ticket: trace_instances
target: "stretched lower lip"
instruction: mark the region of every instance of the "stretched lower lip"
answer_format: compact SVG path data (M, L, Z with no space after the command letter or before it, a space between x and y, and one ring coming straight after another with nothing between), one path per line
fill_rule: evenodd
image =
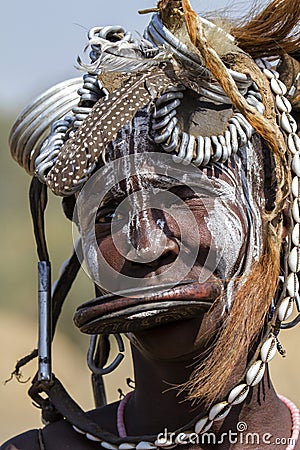
M75 325L80 328L82 332L90 334L127 332L158 325L159 324L193 317L200 313L200 309L203 313L208 310L216 298L220 297L223 288L219 282L213 281L204 283L192 282L183 282L183 284L168 289L158 286L154 288L150 288L153 292L142 296L138 294L127 296L125 292L121 294L111 294L96 298L85 303L77 308L74 318Z

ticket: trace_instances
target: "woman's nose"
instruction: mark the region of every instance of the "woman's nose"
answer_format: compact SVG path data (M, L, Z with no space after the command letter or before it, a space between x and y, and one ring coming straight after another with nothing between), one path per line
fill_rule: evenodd
M157 265L161 260L170 259L170 261L175 260L178 255L180 249L176 239L171 235L165 218L159 216L155 210L147 210L135 217L128 228L129 232L129 248L126 257L127 260L137 263L151 265Z

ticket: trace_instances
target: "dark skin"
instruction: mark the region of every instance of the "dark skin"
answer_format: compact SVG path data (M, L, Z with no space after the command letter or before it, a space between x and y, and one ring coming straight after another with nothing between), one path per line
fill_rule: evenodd
M221 321L223 305L221 301L210 311L195 318L129 334L131 341L135 375L135 390L125 409L125 421L128 435L158 434L165 428L171 430L180 427L205 410L202 401L195 406L184 400L184 394L178 395L178 391L173 388L188 380L193 370L196 356L201 355L207 348ZM267 371L261 384L252 389L245 402L232 408L225 420L214 423L211 431L215 433L220 443L195 445L198 450L243 450L257 448L261 450L269 449L271 445L260 442L259 447L244 442L234 444L222 439L222 433L236 430L237 422L245 422L249 433L258 433L261 437L266 433L272 434L271 443L277 437L289 438L291 434L291 421L290 412L277 397ZM145 262L138 262L128 259L118 252L109 230L109 226L116 204L115 200L106 206L106 210L97 215L96 234L98 245L109 264L117 270L136 277L137 270L141 277L151 279L152 276L162 273L172 264L178 255L178 228L171 215L164 213L164 219L168 226L163 229L167 236L158 258ZM76 433L66 421L61 421L43 428L43 439L47 450L67 449L78 450L98 449L99 445ZM202 237L201 246L205 248L214 245L205 223L209 201L204 208L204 198L194 197L185 188L177 187L177 195L186 202L193 211ZM132 221L130 235L135 248L149 248L149 237L151 229L156 230L159 212L147 211L147 217L152 219L147 221L147 227L143 221ZM117 403L87 413L105 429L117 435L116 416ZM2 450L39 450L37 431L31 431L12 439L1 447ZM243 354L232 375L234 381L244 370L247 363L247 355ZM202 267L201 250L196 261L186 279L196 277ZM221 274L217 270L209 277L219 283ZM286 448L286 444L275 446L282 450ZM228 381L229 388L234 387L234 382ZM193 245L193 238L191 233L191 240L186 245ZM242 259L243 247L237 259ZM183 226L188 226L182 216ZM242 212L234 211L241 216ZM248 227L244 224L245 233ZM146 217L144 211L141 216ZM299 442L296 448L300 448Z

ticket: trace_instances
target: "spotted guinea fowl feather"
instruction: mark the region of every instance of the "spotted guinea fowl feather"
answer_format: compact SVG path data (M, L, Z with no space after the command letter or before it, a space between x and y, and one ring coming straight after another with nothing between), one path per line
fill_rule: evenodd
M96 163L109 143L115 139L119 130L129 121L133 118L137 111L153 100L163 91L172 85L177 85L182 84L174 78L172 70L165 70L156 67L155 70L134 74L126 81L126 86L121 87L109 95L105 98L98 101L82 125L66 143L62 147L55 164L49 173L47 179L47 183L50 189L57 195L66 195L72 191L91 171L91 167Z

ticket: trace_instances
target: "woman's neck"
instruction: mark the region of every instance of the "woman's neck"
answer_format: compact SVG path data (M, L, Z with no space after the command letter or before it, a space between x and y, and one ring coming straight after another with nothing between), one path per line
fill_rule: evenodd
M172 432L185 426L195 418L207 415L207 410L201 400L197 404L193 404L185 399L185 394L178 389L181 384L185 383L193 370L193 361L166 361L152 361L143 357L139 352L133 349L136 388L126 407L125 414L125 423L128 435L158 435L159 433ZM224 420L215 422L209 431L211 439L215 439L214 449L226 449L234 448L228 445L235 440L234 449L246 449L247 447L243 441L246 437L245 432L250 440L260 440L260 449L269 448L268 439L284 438L288 439L291 434L291 419L289 410L278 398L269 379L268 371L260 385L251 389L246 399L242 404L234 406ZM233 381L231 386L229 380L228 385L230 390L235 386ZM239 424L243 424L244 429L239 430ZM211 448L204 445L203 448L208 449ZM198 448L202 448L200 444Z

